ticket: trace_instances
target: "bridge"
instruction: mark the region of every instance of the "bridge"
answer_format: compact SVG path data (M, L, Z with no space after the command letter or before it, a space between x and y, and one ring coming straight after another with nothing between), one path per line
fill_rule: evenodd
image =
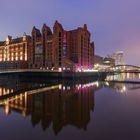
M138 66L126 64L127 65L118 65L110 67L109 68L108 70L112 72L123 72L126 73L124 72L128 73L130 72L131 73L139 73L140 71L140 67Z

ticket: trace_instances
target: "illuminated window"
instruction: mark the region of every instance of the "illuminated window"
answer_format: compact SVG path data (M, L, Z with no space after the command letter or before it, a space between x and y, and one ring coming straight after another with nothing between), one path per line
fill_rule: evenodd
M2 55L0 55L0 61L2 61Z
M24 57L20 56L20 60L23 60L23 58Z
M27 59L27 54L25 54L25 62Z
M16 55L16 60L18 60L18 57Z
M7 94L11 93L10 92L9 88L8 90L7 88Z
M3 95L7 94L6 93L6 89L4 87L3 89Z
M0 88L0 96L2 96L2 88Z

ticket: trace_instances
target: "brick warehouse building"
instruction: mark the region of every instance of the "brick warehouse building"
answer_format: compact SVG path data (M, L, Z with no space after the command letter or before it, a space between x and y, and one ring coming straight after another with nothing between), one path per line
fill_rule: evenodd
M14 39L13 40L11 36L7 36L6 41L0 42L0 69L19 69L28 68L28 64L29 60L30 52L29 53L31 46L31 37L26 35L25 32L22 37Z
M93 69L94 61L94 43L91 43L90 38L90 33L88 30L86 25L83 26L85 27L78 27L77 29L69 31L64 30L61 24L57 21L56 21L53 27L53 33L51 30L46 24L44 24L41 31L35 27L33 27L31 37L26 35L25 32L22 37L14 39L13 39L9 35L6 41L0 42L0 69L20 69L27 68L34 69L59 70L80 71L86 69Z

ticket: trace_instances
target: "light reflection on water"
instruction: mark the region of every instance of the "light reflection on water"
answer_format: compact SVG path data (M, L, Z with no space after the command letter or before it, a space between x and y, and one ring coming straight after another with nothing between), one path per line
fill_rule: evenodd
M32 139L36 140L55 139L61 140L66 139L78 139L82 140L90 139L88 140L97 139L107 139L111 140L115 138L121 140L132 138L140 138L140 134L136 132L138 132L140 128L139 118L140 116L139 102L140 98L140 84L130 84L110 82L88 81L84 83L84 81L68 81L42 82L31 82L23 81L19 78L10 78L11 82L6 82L6 80L0 83L0 134L2 139L10 140L13 139Z
M114 75L108 75L106 79L108 81L127 81L140 82L140 73L121 73L117 74L117 73Z

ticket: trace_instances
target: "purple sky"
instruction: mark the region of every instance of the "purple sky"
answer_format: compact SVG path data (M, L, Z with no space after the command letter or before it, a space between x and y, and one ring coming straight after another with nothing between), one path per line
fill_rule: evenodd
M118 50L124 51L126 63L131 64L140 65L140 21L140 0L0 0L0 40L5 40L7 35L11 35L14 37L21 36L25 32L29 35L34 25L39 28L42 28L43 23L45 23L52 27L56 19L63 24L64 28L67 30L75 28L78 26L82 26L85 23L87 23L88 27L92 34L92 38L95 42L96 48L96 53L104 56L112 53Z

